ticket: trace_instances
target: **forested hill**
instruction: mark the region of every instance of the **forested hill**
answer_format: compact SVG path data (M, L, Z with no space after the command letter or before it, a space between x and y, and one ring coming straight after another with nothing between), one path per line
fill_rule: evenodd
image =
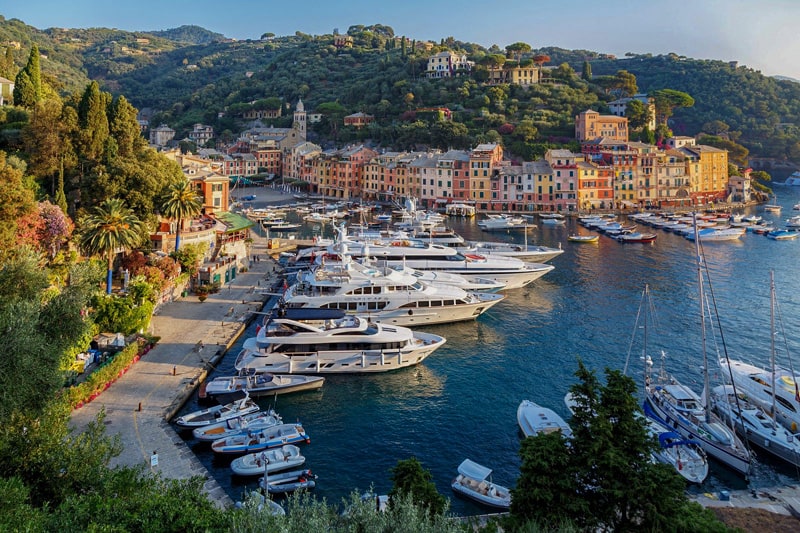
M210 31L195 25L184 25L177 28L155 31L149 31L148 34L181 43L185 43L190 45L195 44L205 44L227 40L224 35Z
M232 134L242 127L241 110L278 99L284 104L284 118L272 121L278 127L290 122L289 111L301 97L308 111L324 112L323 124L314 127L318 140L340 143L369 138L401 149L423 144L457 146L479 141L502 140L512 153L525 159L573 136L574 115L590 107L604 112L621 91L601 81L624 70L635 75L634 88L643 94L666 88L684 92L694 98L694 107L675 109L670 125L676 134L692 135L703 131L736 140L749 149L752 155L800 161L800 83L767 77L751 69L720 61L698 60L673 55L614 58L600 52L523 45L518 54L494 46L489 49L447 37L426 50L413 41L402 41L388 25L350 26L353 48L336 48L333 34L313 36L302 33L279 37L266 33L261 40L233 41L199 27L188 26L162 31L132 33L107 29L35 29L18 20L0 19L0 43L21 42L21 48L13 52L16 71L25 63L31 42L36 42L46 59L41 63L45 75L63 94L82 90L91 78L113 93L125 95L138 109L149 108L157 111L152 120L169 124L182 136L197 122L211 124L219 134ZM529 65L534 57L544 58L552 82L524 89L517 86L488 87L481 80L488 58L506 55L506 64ZM471 77L437 80L425 79L427 57L446 49L464 52L479 65ZM454 111L455 126L440 132L422 131L414 111L419 107L445 106ZM360 111L376 116L376 125L356 133L340 127L342 115Z
M595 75L611 74L623 68L636 76L640 90L647 92L666 87L688 93L695 99L694 107L676 110L671 125L675 133L691 135L701 131L705 125L713 121L722 121L730 126L731 131L741 132L740 142L748 147L754 155L780 158L787 155L796 161L800 159L800 128L800 83L782 78L766 77L759 72L745 67L735 67L724 61L698 60L672 55L653 56L642 55L613 61L598 60L591 63Z

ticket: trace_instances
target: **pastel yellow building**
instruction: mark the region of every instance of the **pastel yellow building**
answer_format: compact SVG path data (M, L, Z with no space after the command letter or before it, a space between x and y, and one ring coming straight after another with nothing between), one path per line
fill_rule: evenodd
M600 138L604 138L626 142L628 141L628 119L625 117L619 117L612 115L600 115L597 111L591 110L586 110L575 117L575 125L576 137L579 142Z

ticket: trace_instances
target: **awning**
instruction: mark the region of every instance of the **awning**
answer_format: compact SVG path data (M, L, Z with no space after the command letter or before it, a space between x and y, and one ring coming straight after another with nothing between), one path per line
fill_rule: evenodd
M628 207L637 207L637 204L633 203L635 202L626 201L622 201L620 202L623 206Z
M492 470L479 464L474 462L469 459L465 459L458 468L458 472L463 475L478 480L483 480L489 477L492 471Z
M247 218L238 214L229 212L219 212L215 213L215 217L226 225L226 233L237 232L254 226L254 222Z

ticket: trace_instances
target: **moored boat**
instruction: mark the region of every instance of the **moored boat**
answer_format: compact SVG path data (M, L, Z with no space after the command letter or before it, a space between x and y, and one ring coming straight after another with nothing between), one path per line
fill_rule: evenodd
M599 242L599 235L583 235L573 234L568 237L569 242L586 243L595 243Z
M558 415L550 409L539 405L529 400L523 400L518 407L517 414L517 418L518 424L523 434L527 437L543 433L561 432L564 437L568 439L572 437L572 432L570 426Z
M293 375L275 374L267 372L260 372L250 369L233 376L217 377L207 383L205 389L206 395L212 397L222 394L226 394L234 391L245 390L251 397L268 396L318 389L324 384L324 377L318 376Z
M340 309L350 314L365 317L371 321L409 327L473 320L504 299L505 295L486 292L469 292L455 285L431 283L425 282L404 270L377 267L352 261L347 253L342 253L342 262L321 264L298 275L298 281L286 290L283 297L285 304L288 308L313 308Z
M497 509L506 510L510 508L511 500L511 494L509 489L495 483L491 480L492 470L469 459L465 459L458 467L458 475L451 483L452 490L481 504Z
M444 337L430 333L414 331L404 327L369 322L366 318L355 316L345 316L341 310L278 308L269 315L255 337L246 340L234 366L237 370L248 369L286 374L359 373L385 372L418 364L446 342Z
M317 475L313 474L311 470L305 469L269 475L259 480L259 486L270 494L280 494L293 492L302 489L309 490L315 488Z
M774 229L766 233L767 237L774 240L793 240L800 237L800 232L782 229Z
M630 233L622 233L616 236L615 239L620 242L627 243L647 243L655 241L658 235L652 233L632 232Z
M565 252L560 248L549 247L540 245L534 245L487 241L470 241L467 248L458 248L463 253L476 253L480 255L495 255L514 258L537 263L545 263Z
M282 424L255 431L216 440L211 444L211 448L215 453L224 454L236 454L251 453L285 445L302 442L310 443L310 439L301 424Z
M512 216L504 214L489 214L486 219L478 221L477 224L479 228L485 231L527 230L535 228L535 225L529 224L524 218Z
M240 476L254 476L286 470L300 466L305 463L306 459L301 453L299 447L291 444L287 444L280 447L259 452L251 453L236 458L232 461L230 466L233 473Z
M659 448L653 452L653 457L659 462L671 465L676 472L689 482L701 484L707 477L709 473L709 466L706 454L697 440L686 439L679 434L673 431L662 421L657 420L649 405L645 401L644 408L648 432L659 440Z
M177 418L175 422L180 427L186 429L190 429L208 425L214 423L221 422L244 415L255 412L261 409L245 392L229 395L234 399L227 403L192 412Z
M282 417L271 409L268 411L258 411L245 415L200 427L194 428L192 433L194 438L200 441L212 442L212 441L244 433L248 431L256 431L280 424L282 423Z

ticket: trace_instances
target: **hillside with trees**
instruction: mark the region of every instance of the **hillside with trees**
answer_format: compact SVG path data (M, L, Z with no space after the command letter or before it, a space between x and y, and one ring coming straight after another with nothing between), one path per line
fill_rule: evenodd
M574 136L574 116L589 107L606 113L608 101L637 92L651 94L667 89L685 93L693 99L692 107L677 107L662 132L642 132L635 136L647 142L670 132L690 136L701 132L744 147L751 156L800 161L800 84L764 76L757 71L720 61L698 60L675 55L630 55L622 59L589 50L569 50L518 43L487 48L448 37L427 45L395 35L391 27L379 24L350 26L345 34L352 39L352 47L337 48L333 43L338 31L323 35L296 34L280 37L266 31L260 40L234 41L195 26L145 33L103 29L35 29L17 20L0 20L0 40L21 42L21 49L12 51L14 66L2 69L10 80L22 66L33 41L47 59L42 61L43 78L62 95L82 89L91 78L113 95L123 94L136 108L155 110L152 122L169 124L182 138L197 122L211 125L225 139L246 126L240 115L244 109L266 99L279 100L287 112L301 97L308 110L322 113L323 121L313 126L312 139L319 143L337 145L360 140L398 149L417 147L464 148L479 142L501 142L516 159L533 159L550 147L564 145ZM426 79L427 58L443 49L464 52L476 65L470 74L454 78ZM545 82L525 88L510 84L486 85L488 67L507 68L532 65L543 67ZM377 121L359 132L342 126L342 117L355 111L374 115ZM416 108L448 107L454 112L452 123L433 122L416 115ZM291 119L284 116L269 123L285 127Z

